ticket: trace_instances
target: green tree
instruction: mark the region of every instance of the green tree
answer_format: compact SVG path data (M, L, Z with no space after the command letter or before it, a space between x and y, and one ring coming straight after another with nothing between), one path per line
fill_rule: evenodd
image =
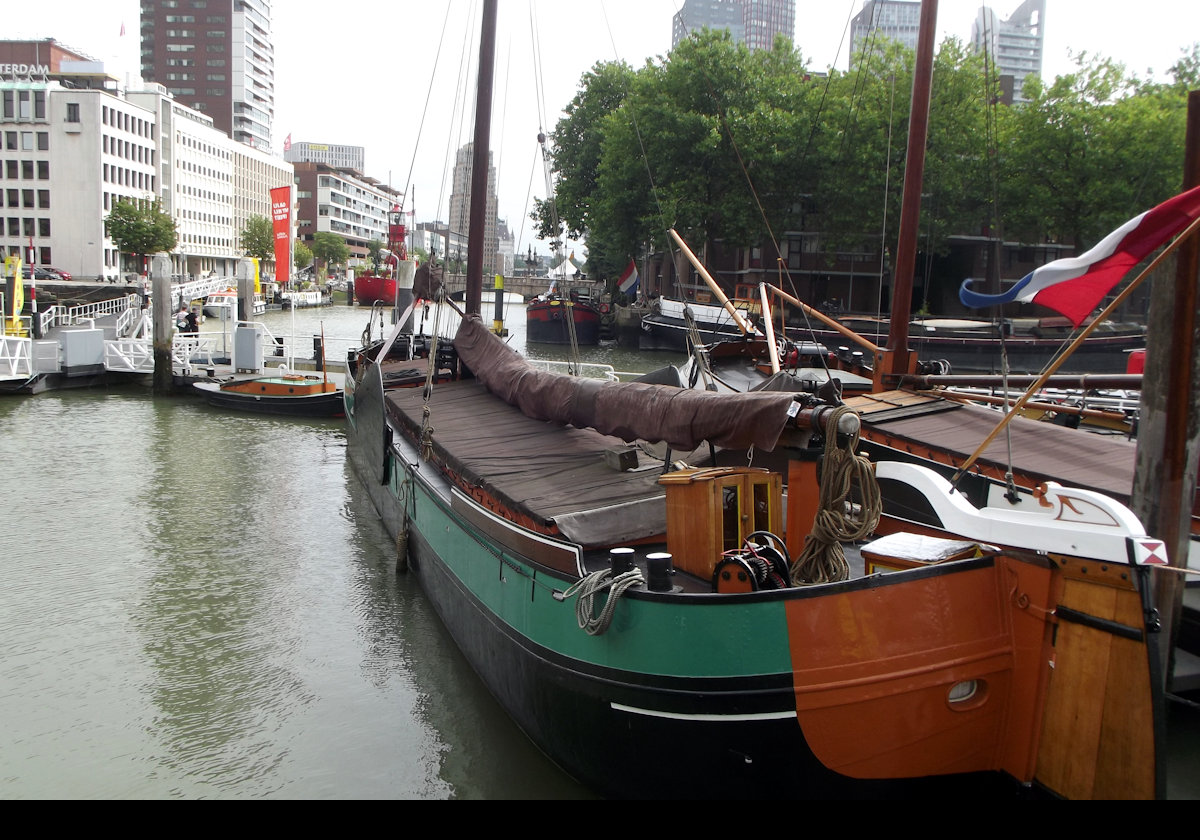
M337 234L326 232L317 232L314 237L312 251L315 257L323 262L327 271L330 266L344 265L350 256L349 248L344 238Z
M260 215L254 215L249 217L239 237L242 249L247 256L254 257L262 261L272 260L274 256L275 237L272 223L267 217Z
M367 243L368 259L373 273L378 273L383 262L384 243L378 239L373 239Z
M298 271L309 267L313 262L314 258L312 250L305 243L297 241L294 245L293 252L293 264Z
M121 253L137 257L139 270L144 270L146 256L175 249L178 241L176 225L172 218L161 210L161 205L157 200L152 202L136 199L122 198L117 200L105 221L106 232Z

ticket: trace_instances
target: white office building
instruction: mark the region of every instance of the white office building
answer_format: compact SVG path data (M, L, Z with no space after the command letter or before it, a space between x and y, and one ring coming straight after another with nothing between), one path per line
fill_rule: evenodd
M54 82L0 81L0 94L4 102L0 125L4 140L1 188L4 198L0 245L6 255L28 257L31 246L37 263L63 269L81 279L118 279L123 270L135 271L138 267L125 264L104 229L104 218L119 198L153 201L158 193L155 113L98 89L67 89ZM15 107L9 111L10 93Z
M176 223L179 243L172 255L172 272L177 275L234 275L237 260L243 255L239 235L250 215L270 216L269 188L293 183L292 166L264 152L237 143L213 127L210 117L179 104L158 84L121 96L102 88L65 87L56 81L9 78L0 80L0 136L3 140L0 168L0 252L28 259L30 247L37 263L65 270L78 279L122 280L145 271L119 252L105 231L104 219L120 198L159 202Z
M335 168L355 169L360 172L365 172L365 148L360 146L300 141L293 143L285 143L284 160L293 163L307 162L314 163L322 163Z

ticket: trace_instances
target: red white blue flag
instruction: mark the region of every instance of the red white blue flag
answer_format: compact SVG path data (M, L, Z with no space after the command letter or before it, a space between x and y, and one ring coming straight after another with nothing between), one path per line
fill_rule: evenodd
M632 258L627 268L620 277L618 287L621 292L631 295L635 294L639 281L639 276L634 262Z
M965 280L960 288L960 300L965 306L977 308L1013 302L1031 302L1048 307L1064 315L1078 327L1128 271L1153 251L1181 232L1200 215L1200 187L1195 187L1128 221L1081 256L1057 260L1035 269L1003 293L995 295L977 293L970 289L971 279Z

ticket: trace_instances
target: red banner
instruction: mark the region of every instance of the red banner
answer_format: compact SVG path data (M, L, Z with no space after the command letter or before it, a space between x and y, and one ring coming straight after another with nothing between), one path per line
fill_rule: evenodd
M291 223L290 215L291 203L291 186L271 188L271 207L274 238L275 262L275 278L278 283L284 284L289 280L291 270L290 261L291 254L290 249Z

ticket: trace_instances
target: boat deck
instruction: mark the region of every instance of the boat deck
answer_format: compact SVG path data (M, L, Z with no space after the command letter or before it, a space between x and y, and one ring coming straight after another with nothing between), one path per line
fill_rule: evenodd
M1133 485L1136 443L1112 436L1084 434L1054 424L1017 417L1010 425L1013 472L1102 492L1127 503ZM863 438L873 439L872 432L881 432L898 440L911 442L913 454L925 441L933 441L951 455L956 465L964 462L1000 421L1001 415L992 409L955 403L902 391L850 397L845 402L862 416L864 425ZM1009 463L1008 436L1002 432L985 451L982 458L1004 469Z
M479 492L480 500L492 499L527 519L534 528L551 533L556 532L588 548L653 537L666 533L664 493L657 480L662 471L662 462L643 449L630 449L623 440L585 429L557 425L529 418L493 395L475 380L435 384L429 403L429 424L437 458ZM421 386L388 390L387 413L412 441L420 438L425 403ZM425 382L422 363L389 364L383 372L392 382L405 381L412 385ZM604 454L613 449L637 460L633 470L620 470L610 464L615 457Z

